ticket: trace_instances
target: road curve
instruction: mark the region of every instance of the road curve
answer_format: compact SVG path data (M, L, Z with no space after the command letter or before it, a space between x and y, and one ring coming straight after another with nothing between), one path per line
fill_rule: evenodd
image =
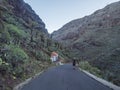
M113 90L109 88L110 87L105 86L99 82L95 80L88 76L84 73L78 69L76 69L74 70L72 65L71 64L68 64L60 66L52 68L51 68L33 80L29 83L24 86L23 87L21 90Z

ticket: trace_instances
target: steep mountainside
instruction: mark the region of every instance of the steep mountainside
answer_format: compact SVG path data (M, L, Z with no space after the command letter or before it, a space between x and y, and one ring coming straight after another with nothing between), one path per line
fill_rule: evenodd
M66 47L71 48L71 56L73 56L78 58L81 60L87 60L94 66L96 66L103 72L104 76L103 78L107 79L115 83L116 84L120 85L120 44L120 5L120 1L111 4L102 9L99 10L95 12L91 15L83 17L84 18L74 20L68 23L61 28L59 30L52 33L52 38L55 40L59 41L65 45Z
M12 9L12 13L17 17L22 19L27 23L29 23L29 19L31 19L31 20L36 22L37 23L39 24L34 28L40 30L46 33L48 33L46 29L45 30L45 25L41 19L40 19L38 15L36 15L36 14L28 4L24 3L24 1L22 0L17 0L17 3L16 0L8 0L8 4L10 5Z
M68 23L61 28L59 30L52 33L52 37L53 39L61 41L61 42L66 41L69 43L75 40L72 40L74 39L76 40L77 39L82 36L85 32L86 31L88 30L99 29L97 28L101 29L108 28L116 26L119 26L120 22L119 13L120 15L120 2L116 2L118 3L114 3L109 5L104 8L93 13L92 15L83 17L84 18L74 20Z
M0 0L0 90L13 90L13 88L14 86L27 78L32 76L51 65L50 60L50 55L52 51L57 51L61 58L67 58L66 56L69 54L65 53L66 49L64 49L62 45L57 42L55 42L50 39L44 23L39 17L32 9L31 7L22 0Z

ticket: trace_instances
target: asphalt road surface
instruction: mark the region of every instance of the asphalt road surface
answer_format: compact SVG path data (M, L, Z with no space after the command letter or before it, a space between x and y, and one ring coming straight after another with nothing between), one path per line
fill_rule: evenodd
M39 76L33 80L29 83L25 85L22 89L23 90L111 90L111 89L97 81L88 76L84 73L78 69L73 69L73 66L71 64L68 64L64 65L48 69L47 71L43 73Z

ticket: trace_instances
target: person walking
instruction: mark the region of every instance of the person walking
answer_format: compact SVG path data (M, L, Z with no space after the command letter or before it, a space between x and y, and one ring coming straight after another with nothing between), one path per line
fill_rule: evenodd
M76 66L76 61L77 60L73 59L73 66Z
M74 56L72 64L73 66L74 71L76 67L76 60Z

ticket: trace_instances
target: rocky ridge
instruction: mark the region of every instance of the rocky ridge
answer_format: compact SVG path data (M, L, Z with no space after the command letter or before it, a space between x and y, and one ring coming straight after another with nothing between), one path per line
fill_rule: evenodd
M109 5L108 5L102 9L96 11L92 14L79 19L74 20L66 24L61 28L59 30L52 33L52 38L62 43L66 47L71 49L71 57L75 57L79 59L80 60L86 60L90 62L91 64L92 65L100 69L104 78L118 85L120 85L120 76L119 78L120 70L120 49L120 40L119 42L120 36L120 1L118 2L113 3Z

